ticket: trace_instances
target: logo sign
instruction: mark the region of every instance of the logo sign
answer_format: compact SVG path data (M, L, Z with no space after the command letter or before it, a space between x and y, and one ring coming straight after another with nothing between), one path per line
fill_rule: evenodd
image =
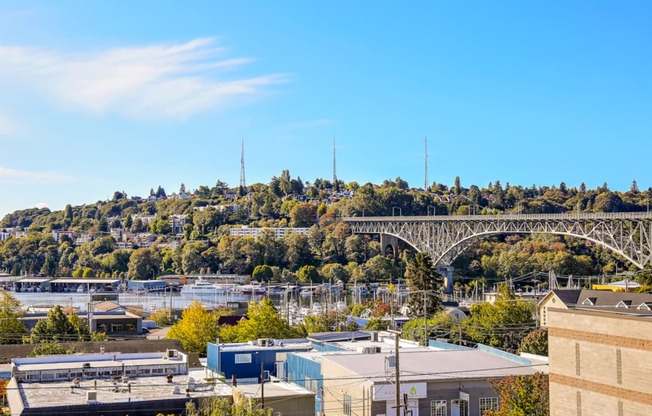
M459 394L459 398L460 400L469 401L470 397L469 393L465 392L464 392L460 390Z
M405 394L407 394L409 399L418 399L427 397L427 389L425 381L424 383L401 383L400 388L400 392L401 398ZM390 384L374 384L373 388L372 397L373 401L392 401L396 398L395 394L396 390L394 385Z

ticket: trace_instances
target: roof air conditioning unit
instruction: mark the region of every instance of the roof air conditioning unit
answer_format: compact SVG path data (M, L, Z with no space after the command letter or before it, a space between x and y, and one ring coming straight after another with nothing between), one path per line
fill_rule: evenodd
M92 404L97 403L97 391L93 390L91 390L86 392L86 399L88 404Z
M264 338L260 338L259 340L258 338L258 345L263 347L267 346L268 339Z

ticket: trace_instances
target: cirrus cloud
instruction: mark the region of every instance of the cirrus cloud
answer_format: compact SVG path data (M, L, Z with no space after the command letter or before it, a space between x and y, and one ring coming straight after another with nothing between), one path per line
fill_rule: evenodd
M64 53L43 49L12 46L0 46L0 73L6 80L23 82L69 106L100 114L117 113L132 117L162 117L185 118L206 110L227 107L244 98L256 98L268 92L267 87L287 82L288 76L281 74L269 74L250 77L240 77L229 74L254 60L249 58L226 58L227 48L215 47L215 40L208 38L199 38L182 44L160 44L115 48L93 53Z
M0 182L7 183L14 183L25 184L29 183L34 184L45 184L69 182L73 179L63 174L56 172L33 171L16 169L0 166Z

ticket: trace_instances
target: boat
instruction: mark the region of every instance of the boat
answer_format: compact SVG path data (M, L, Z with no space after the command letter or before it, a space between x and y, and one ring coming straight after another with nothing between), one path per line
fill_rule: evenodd
M265 295L266 293L266 288L260 285L248 284L247 285L243 285L237 286L237 289L241 294L246 295Z
M202 296L216 296L225 295L230 292L233 285L219 284L209 282L200 278L193 283L184 285L183 286L180 292L181 295Z

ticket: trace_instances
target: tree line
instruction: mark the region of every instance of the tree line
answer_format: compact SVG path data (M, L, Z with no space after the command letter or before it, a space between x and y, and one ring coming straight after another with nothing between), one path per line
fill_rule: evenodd
M391 215L399 208L402 215L457 215L476 214L641 211L647 209L652 189L641 191L635 181L627 192L613 191L605 184L592 190L583 185L573 189L564 185L526 187L495 182L482 187L474 185L463 187L458 176L453 186L434 183L427 190L411 188L400 177L380 184L334 183L318 178L312 184L293 177L284 170L279 177L273 177L268 184L252 184L245 189L233 188L219 180L214 187L200 186L184 198L167 194L162 187L152 188L149 198L128 197L124 192L115 192L111 200L76 206L67 205L64 210L28 209L8 214L0 223L0 229L23 227L29 234L24 238L10 238L0 244L0 270L14 275L39 273L50 276L112 276L133 279L147 279L169 273L182 274L208 272L254 274L259 265L257 277L282 281L337 280L388 280L390 276L400 276L406 265L403 257L392 265L380 258L378 242L365 236L352 235L350 229L337 220L343 216L362 216ZM556 236L499 236L477 243L453 264L462 276L496 279L538 271L553 270L561 274L597 274L632 269L632 265L608 251L588 246L576 239ZM268 232L256 239L230 236L229 229L242 226L257 227L310 227L308 235L292 234L277 240ZM155 241L151 247L130 246L121 249L109 233L113 228L135 233L148 232ZM64 230L78 234L87 233L100 237L91 242L78 244L65 233L55 239L51 232ZM169 220L175 215L184 215L187 222L180 233L173 235ZM140 216L155 216L149 224L143 222ZM179 195L186 191L182 183Z

